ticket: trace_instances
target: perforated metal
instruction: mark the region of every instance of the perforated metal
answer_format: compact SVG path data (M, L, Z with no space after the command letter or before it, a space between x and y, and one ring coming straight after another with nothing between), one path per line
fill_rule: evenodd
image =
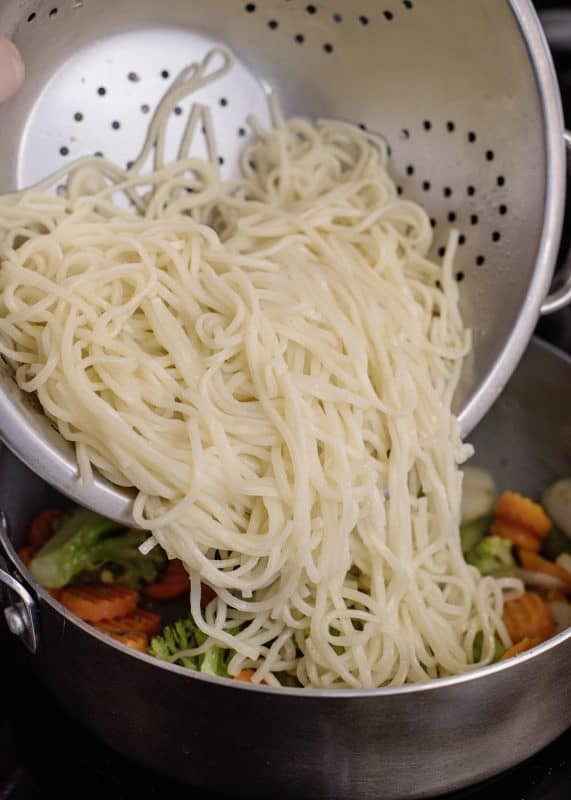
M354 121L386 137L391 147L391 170L400 191L425 205L434 226L433 256L442 257L450 226L461 232L456 268L465 319L474 332L475 346L455 402L465 432L473 427L503 387L528 341L549 285L559 236L564 176L563 130L555 79L537 20L528 0L325 0L311 4L297 0L161 0L62 0L15 2L0 1L0 30L13 36L27 63L28 79L22 91L0 110L0 192L28 185L80 155L99 152L123 165L137 153L154 107L178 71L219 42L231 47L239 61L235 70L220 83L203 89L199 99L212 107L225 175L232 175L246 134L245 116L252 112L267 120L265 96L269 86L277 91L287 115L328 116ZM172 117L172 141L182 126L187 104Z

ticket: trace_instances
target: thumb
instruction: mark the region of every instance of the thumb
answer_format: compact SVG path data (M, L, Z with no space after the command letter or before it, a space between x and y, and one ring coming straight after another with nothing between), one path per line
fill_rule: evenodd
M4 37L0 36L0 102L4 101L17 91L23 81L24 75L24 65L20 55L13 43Z

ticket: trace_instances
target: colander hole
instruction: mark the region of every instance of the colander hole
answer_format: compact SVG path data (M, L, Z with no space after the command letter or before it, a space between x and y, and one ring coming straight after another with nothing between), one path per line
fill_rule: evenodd
M36 12L32 12L27 18L27 22L30 23L34 21L36 17Z
M498 210L500 215L504 215L508 213L507 212L508 210L506 205L502 204L503 205L500 205Z
M424 120L423 122L423 126L424 130L429 131L430 131L432 127L432 123L428 120Z
M447 218L450 223L452 223L456 221L456 213L451 211L450 213L449 211Z
M462 246L463 245L465 244L466 240L466 239L465 235L461 234L458 239L458 244Z
M492 241L496 243L500 241L501 237L501 235L499 231L494 231L492 234Z
M430 220L430 224L432 228L435 228L437 224L437 220L435 218L431 218Z
M49 11L49 16L52 17L56 16L58 13L58 9L56 6Z
M129 73L127 77L130 82L138 82L140 81L140 77L137 73L133 71Z
M402 195L403 189L403 187L399 185L398 184L396 188L397 192L397 195Z
M315 15L317 13L317 9L315 5L310 5L306 6L306 12L311 15Z
M106 95L107 93L107 91L105 87L102 86L97 89L97 94L102 97Z
M241 127L238 130L238 136L242 138L246 136L247 132L245 128Z
M403 5L405 9L410 10L413 8L413 4L412 0L403 0Z
M414 174L415 170L413 165L408 165L406 168L406 174L410 176L411 176Z
M436 280L435 283L435 287L440 290L442 289L442 285L440 281L441 280Z
M141 112L144 114L148 114L150 110L150 106L147 104L143 104L141 107Z
M305 41L305 37L304 35L299 33L300 34L296 34L294 38L295 38L296 43L301 44L303 44Z
M494 160L495 156L494 152L491 150L487 150L485 156L487 161L490 161Z
M279 26L279 24L277 20L276 20L273 19L268 21L268 27L272 30L276 30Z
M94 154L95 157L102 158L104 157L104 155L102 151L96 151Z
M324 43L323 48L323 49L326 53L330 54L333 52L334 48L332 44L330 43Z
M76 122L80 122L83 121L83 114L80 112L76 112L74 115L74 119Z
M256 10L256 5L253 3L247 3L245 7L245 11L248 13L254 13Z
M362 15L360 16L359 17L359 23L363 26L367 26L369 23L369 19L367 16L363 15Z
M446 248L443 246L441 246L438 250L438 256L441 257L441 258L445 256L446 252Z
M222 165L224 164L225 160L223 156L219 156L219 164Z
M334 22L338 24L342 23L343 19L342 14L341 14L337 12L335 13L333 13L332 17Z
M358 126L361 130L366 131L367 129L366 123L360 122L359 121Z
M476 192L476 190L474 186L473 185L469 185L467 188L467 192L468 196L474 196Z
M408 129L404 128L403 127L400 134L401 138L408 139L410 138L410 133Z
M505 178L503 175L499 175L497 178L497 185L500 187L504 186L505 182Z
M65 157L69 155L69 148L66 146L62 146L59 151L60 155Z
M446 125L446 127L449 132L453 132L455 129L455 123L452 121L448 121Z
M467 136L469 142L472 143L476 142L477 138L476 133L472 131L471 130L468 134L468 138Z
M485 262L485 257L482 255L478 255L475 260L476 265L478 266L482 266Z
M455 277L457 282L461 282L463 281L465 276L463 272L461 271L460 271L456 273Z
M174 109L174 114L178 116L181 116L183 112L183 110L180 106L176 106Z
M393 18L393 14L391 11L387 10L386 9L383 13L384 18L388 21L391 21Z
M474 214L473 213L470 217L470 224L473 226L477 225L479 221L479 219L478 215Z
M112 129L115 130L119 130L121 126L120 122L116 120L114 120L111 125Z
M170 72L167 70L165 69L161 71L161 77L166 80L167 79L170 77Z
M422 184L422 189L425 191L429 191L431 187L431 183L428 181L423 181Z
M443 190L443 193L444 197L448 198L451 197L453 192L451 187L447 186L445 186Z
M225 107L228 105L228 101L227 98L223 97L219 99L219 102L220 106Z

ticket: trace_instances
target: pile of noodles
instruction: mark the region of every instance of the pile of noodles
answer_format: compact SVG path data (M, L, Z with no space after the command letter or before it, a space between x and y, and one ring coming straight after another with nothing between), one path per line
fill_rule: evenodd
M459 538L461 463L471 451L462 441L450 405L470 339L459 313L453 265L457 237L452 233L442 266L426 258L433 236L423 208L399 197L389 174L385 143L351 125L334 121L285 120L271 97L273 128L267 132L251 119L255 137L242 154L242 179L222 184L209 109L195 104L188 118L176 161L165 163L166 120L181 99L225 74L232 67L232 55L220 48L183 72L160 104L140 156L128 171L100 158L85 158L35 189L0 199L0 353L13 366L19 387L35 394L64 437L75 443L82 479L90 481L93 467L118 484L138 489L135 518L169 554L183 560L191 576L191 615L209 639L193 654L218 644L233 649L230 674L253 667L256 681L277 683L276 673L288 673L312 687L373 687L419 681L472 669L474 637L483 631L482 664L492 661L495 637L510 643L501 618L505 593L520 589L516 579L483 577L464 561ZM206 132L208 161L188 156L198 131ZM217 597L203 610L200 605L200 580L214 588ZM66 191L58 196L48 190L66 178Z

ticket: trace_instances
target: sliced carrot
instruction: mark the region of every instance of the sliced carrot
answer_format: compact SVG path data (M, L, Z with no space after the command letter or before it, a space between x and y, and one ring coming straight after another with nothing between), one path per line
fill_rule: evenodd
M524 569L536 572L540 572L558 579L568 588L565 591L571 592L571 573L558 565L536 554L521 550L520 555L521 564Z
M540 539L527 530L513 523L504 521L503 519L497 519L490 525L490 533L495 536L499 536L511 540L521 550L527 550L533 552L539 552L541 545Z
M99 624L104 625L110 624L116 628L128 632L144 633L148 636L154 636L159 634L163 626L161 617L158 615L140 608L137 608L133 613L125 616L115 618L109 621L105 621Z
M500 659L500 661L505 660L518 655L530 649L540 643L541 641L538 637L532 638L528 638L526 637L506 650Z
M548 603L556 602L559 603L570 603L569 599L561 590L551 589L547 591L546 599Z
M96 629L127 646L141 652L146 652L149 645L149 637L145 632L126 629L120 624L121 620L116 621L103 621L93 625Z
M137 607L139 599L138 593L132 589L121 585L109 585L88 584L67 587L63 590L60 597L60 602L70 611L85 621L95 623L105 620L110 620L116 617L122 617L134 612Z
M35 548L30 545L26 545L18 550L17 553L18 556L24 565L24 566L28 567L31 561L37 552Z
M155 600L168 600L177 598L189 592L190 588L189 576L182 562L176 558L168 562L165 572L157 582L143 588L143 593L147 598Z
M503 620L514 645L525 638L545 640L552 636L555 632L555 620L553 614L548 606L536 593L526 592L521 597L507 602L504 608Z
M33 547L37 550L41 549L53 536L55 523L60 519L63 514L62 510L54 509L46 509L36 516L32 521L28 527L27 536L27 544Z
M537 537L541 539L548 533L552 526L551 521L540 505L525 497L515 492L504 492L499 499L495 508L495 516L502 520L526 529Z
M243 669L234 679L238 681L251 683L253 675L254 675L255 671L251 669Z

